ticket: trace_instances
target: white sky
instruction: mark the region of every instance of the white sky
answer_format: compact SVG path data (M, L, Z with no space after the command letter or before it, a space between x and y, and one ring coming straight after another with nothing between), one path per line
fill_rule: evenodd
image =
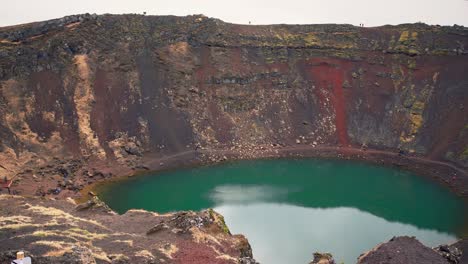
M228 22L246 24L250 21L254 24L276 24L280 23L295 24L340 23L347 23L356 25L363 23L367 26L373 26L414 22L424 22L430 24L451 25L455 24L468 26L468 0L328 0L228 0L104 0L0 0L0 26L10 25L51 19L73 14L86 13L95 13L99 14L108 13L120 14L125 13L141 13L146 11L148 15L177 15L200 14L218 18Z

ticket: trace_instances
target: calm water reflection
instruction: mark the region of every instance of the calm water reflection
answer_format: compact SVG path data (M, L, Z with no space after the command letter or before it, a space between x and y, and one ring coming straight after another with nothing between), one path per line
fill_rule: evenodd
M251 244L255 246L255 256L264 263L309 263L312 254L311 250L325 252L333 252L337 262L355 263L357 255L373 247L379 243L396 235L410 235L427 242L446 243L454 241L456 237L448 233L418 228L412 225L395 222L391 222L355 208L345 207L328 209L320 208L309 208L274 202L286 199L289 192L298 191L282 188L262 185L256 186L225 185L214 188L210 196L216 205L214 209L225 216L228 225L233 233L242 233L247 235ZM360 243L354 243L357 239Z

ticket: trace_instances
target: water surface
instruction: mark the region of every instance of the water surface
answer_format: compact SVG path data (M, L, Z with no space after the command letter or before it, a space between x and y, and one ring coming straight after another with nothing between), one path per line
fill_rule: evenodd
M298 160L270 160L242 161L214 166L163 172L137 177L124 181L107 184L99 188L100 197L120 214L131 208L139 208L162 213L181 210L197 210L213 208L223 215L232 232L245 234L252 245L254 257L263 264L308 263L315 251L332 252L338 262L355 263L359 254L396 235L408 235L415 236L428 246L452 242L463 235L465 223L465 203L445 188L425 178L395 169L380 167L356 162L306 159Z

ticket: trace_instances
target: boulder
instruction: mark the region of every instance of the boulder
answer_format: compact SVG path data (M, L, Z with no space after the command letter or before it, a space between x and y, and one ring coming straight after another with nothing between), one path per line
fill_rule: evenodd
M313 260L308 264L335 264L335 261L330 253L321 253L317 252L313 254Z
M403 264L401 263L410 264L449 264L448 260L443 257L437 252L431 248L427 247L413 237L403 236L401 237L395 237L385 243L379 245L373 249L361 255L358 259L358 264L373 264L377 263L396 264Z
M460 263L461 258L462 254L462 251L456 247L452 245L441 245L433 249L437 252L449 262L449 263L456 264Z
M153 227L146 232L147 235L151 235L152 234L157 233L163 230L169 229L169 227L166 223L162 222L158 224Z

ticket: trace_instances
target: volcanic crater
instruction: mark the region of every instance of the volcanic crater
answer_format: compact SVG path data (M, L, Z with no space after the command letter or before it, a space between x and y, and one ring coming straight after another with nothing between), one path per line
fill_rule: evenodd
M334 24L310 25L237 25L201 15L186 16L102 15L83 14L47 21L0 28L0 180L10 186L11 194L0 195L0 261L10 261L14 251L24 250L40 263L255 263L248 240L244 236L231 234L221 215L212 210L175 212L164 214L133 209L119 216L91 192L94 184L148 172L211 164L240 159L283 158L312 158L357 160L414 172L449 188L452 193L465 200L468 195L468 51L468 28L457 26L433 26L420 23L368 28ZM458 252L468 248L464 238L454 245L433 250L408 237L400 237L390 241L361 256L359 263L377 263L382 259L391 259L388 263L456 263L449 259L467 261L466 256ZM329 255L316 254L317 262Z

